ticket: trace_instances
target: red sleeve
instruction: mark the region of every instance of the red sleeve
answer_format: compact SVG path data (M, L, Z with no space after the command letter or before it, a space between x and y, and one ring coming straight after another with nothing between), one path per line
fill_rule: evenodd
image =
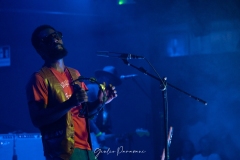
M48 102L48 97L47 99L48 92L47 87L45 83L43 78L37 73L32 77L32 78L29 83L28 86L28 92L27 90L28 97L28 101L31 101L44 102L45 106L46 106Z

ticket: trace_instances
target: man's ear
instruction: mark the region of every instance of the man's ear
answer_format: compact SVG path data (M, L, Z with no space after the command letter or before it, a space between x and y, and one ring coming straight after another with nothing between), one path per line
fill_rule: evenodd
M40 41L38 45L37 51L38 50L40 52L46 52L47 48L46 44L44 42Z
M47 46L41 41L40 41L38 45L38 49L41 50Z
M42 59L46 60L44 59L46 59L46 54L45 56L46 51L46 47L45 44L41 43L43 44L39 44L39 47L36 49L38 54L42 57Z

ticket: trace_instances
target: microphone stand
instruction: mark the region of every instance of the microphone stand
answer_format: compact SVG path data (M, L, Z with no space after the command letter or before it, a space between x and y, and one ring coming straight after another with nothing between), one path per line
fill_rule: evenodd
M167 90L167 86L169 86L187 95L191 98L195 99L195 100L200 102L204 104L205 105L207 105L207 102L186 92L168 83L167 82L167 78L165 77L162 79L159 78L147 72L144 68L140 67L137 67L132 64L131 64L126 60L128 59L122 59L125 64L134 68L138 70L146 75L147 75L161 82L162 92L163 99L164 111L164 139L165 139L164 143L165 149L165 159L168 160L169 160L169 153L168 136L168 107Z

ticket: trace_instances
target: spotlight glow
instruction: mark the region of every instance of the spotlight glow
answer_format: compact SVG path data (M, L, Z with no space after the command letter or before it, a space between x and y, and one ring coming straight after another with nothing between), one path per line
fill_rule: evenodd
M135 1L133 0L118 0L118 5L132 4L135 4Z
M118 5L122 5L126 3L126 0L119 0L118 3Z

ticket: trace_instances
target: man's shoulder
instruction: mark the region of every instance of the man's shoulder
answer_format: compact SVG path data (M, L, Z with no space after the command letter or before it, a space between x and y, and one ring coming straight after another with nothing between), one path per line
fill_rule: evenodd
M78 70L74 68L70 67L67 66L66 68L70 70L78 72Z
M44 78L43 77L41 73L41 69L37 70L31 73L30 78L30 80L35 79L39 77L40 77Z
M67 69L70 73L71 75L75 74L74 75L80 76L80 72L76 69L71 67L66 67Z
M26 84L26 87L32 87L32 85L38 84L42 82L43 80L44 82L44 77L37 71L35 72L33 72L30 76Z

